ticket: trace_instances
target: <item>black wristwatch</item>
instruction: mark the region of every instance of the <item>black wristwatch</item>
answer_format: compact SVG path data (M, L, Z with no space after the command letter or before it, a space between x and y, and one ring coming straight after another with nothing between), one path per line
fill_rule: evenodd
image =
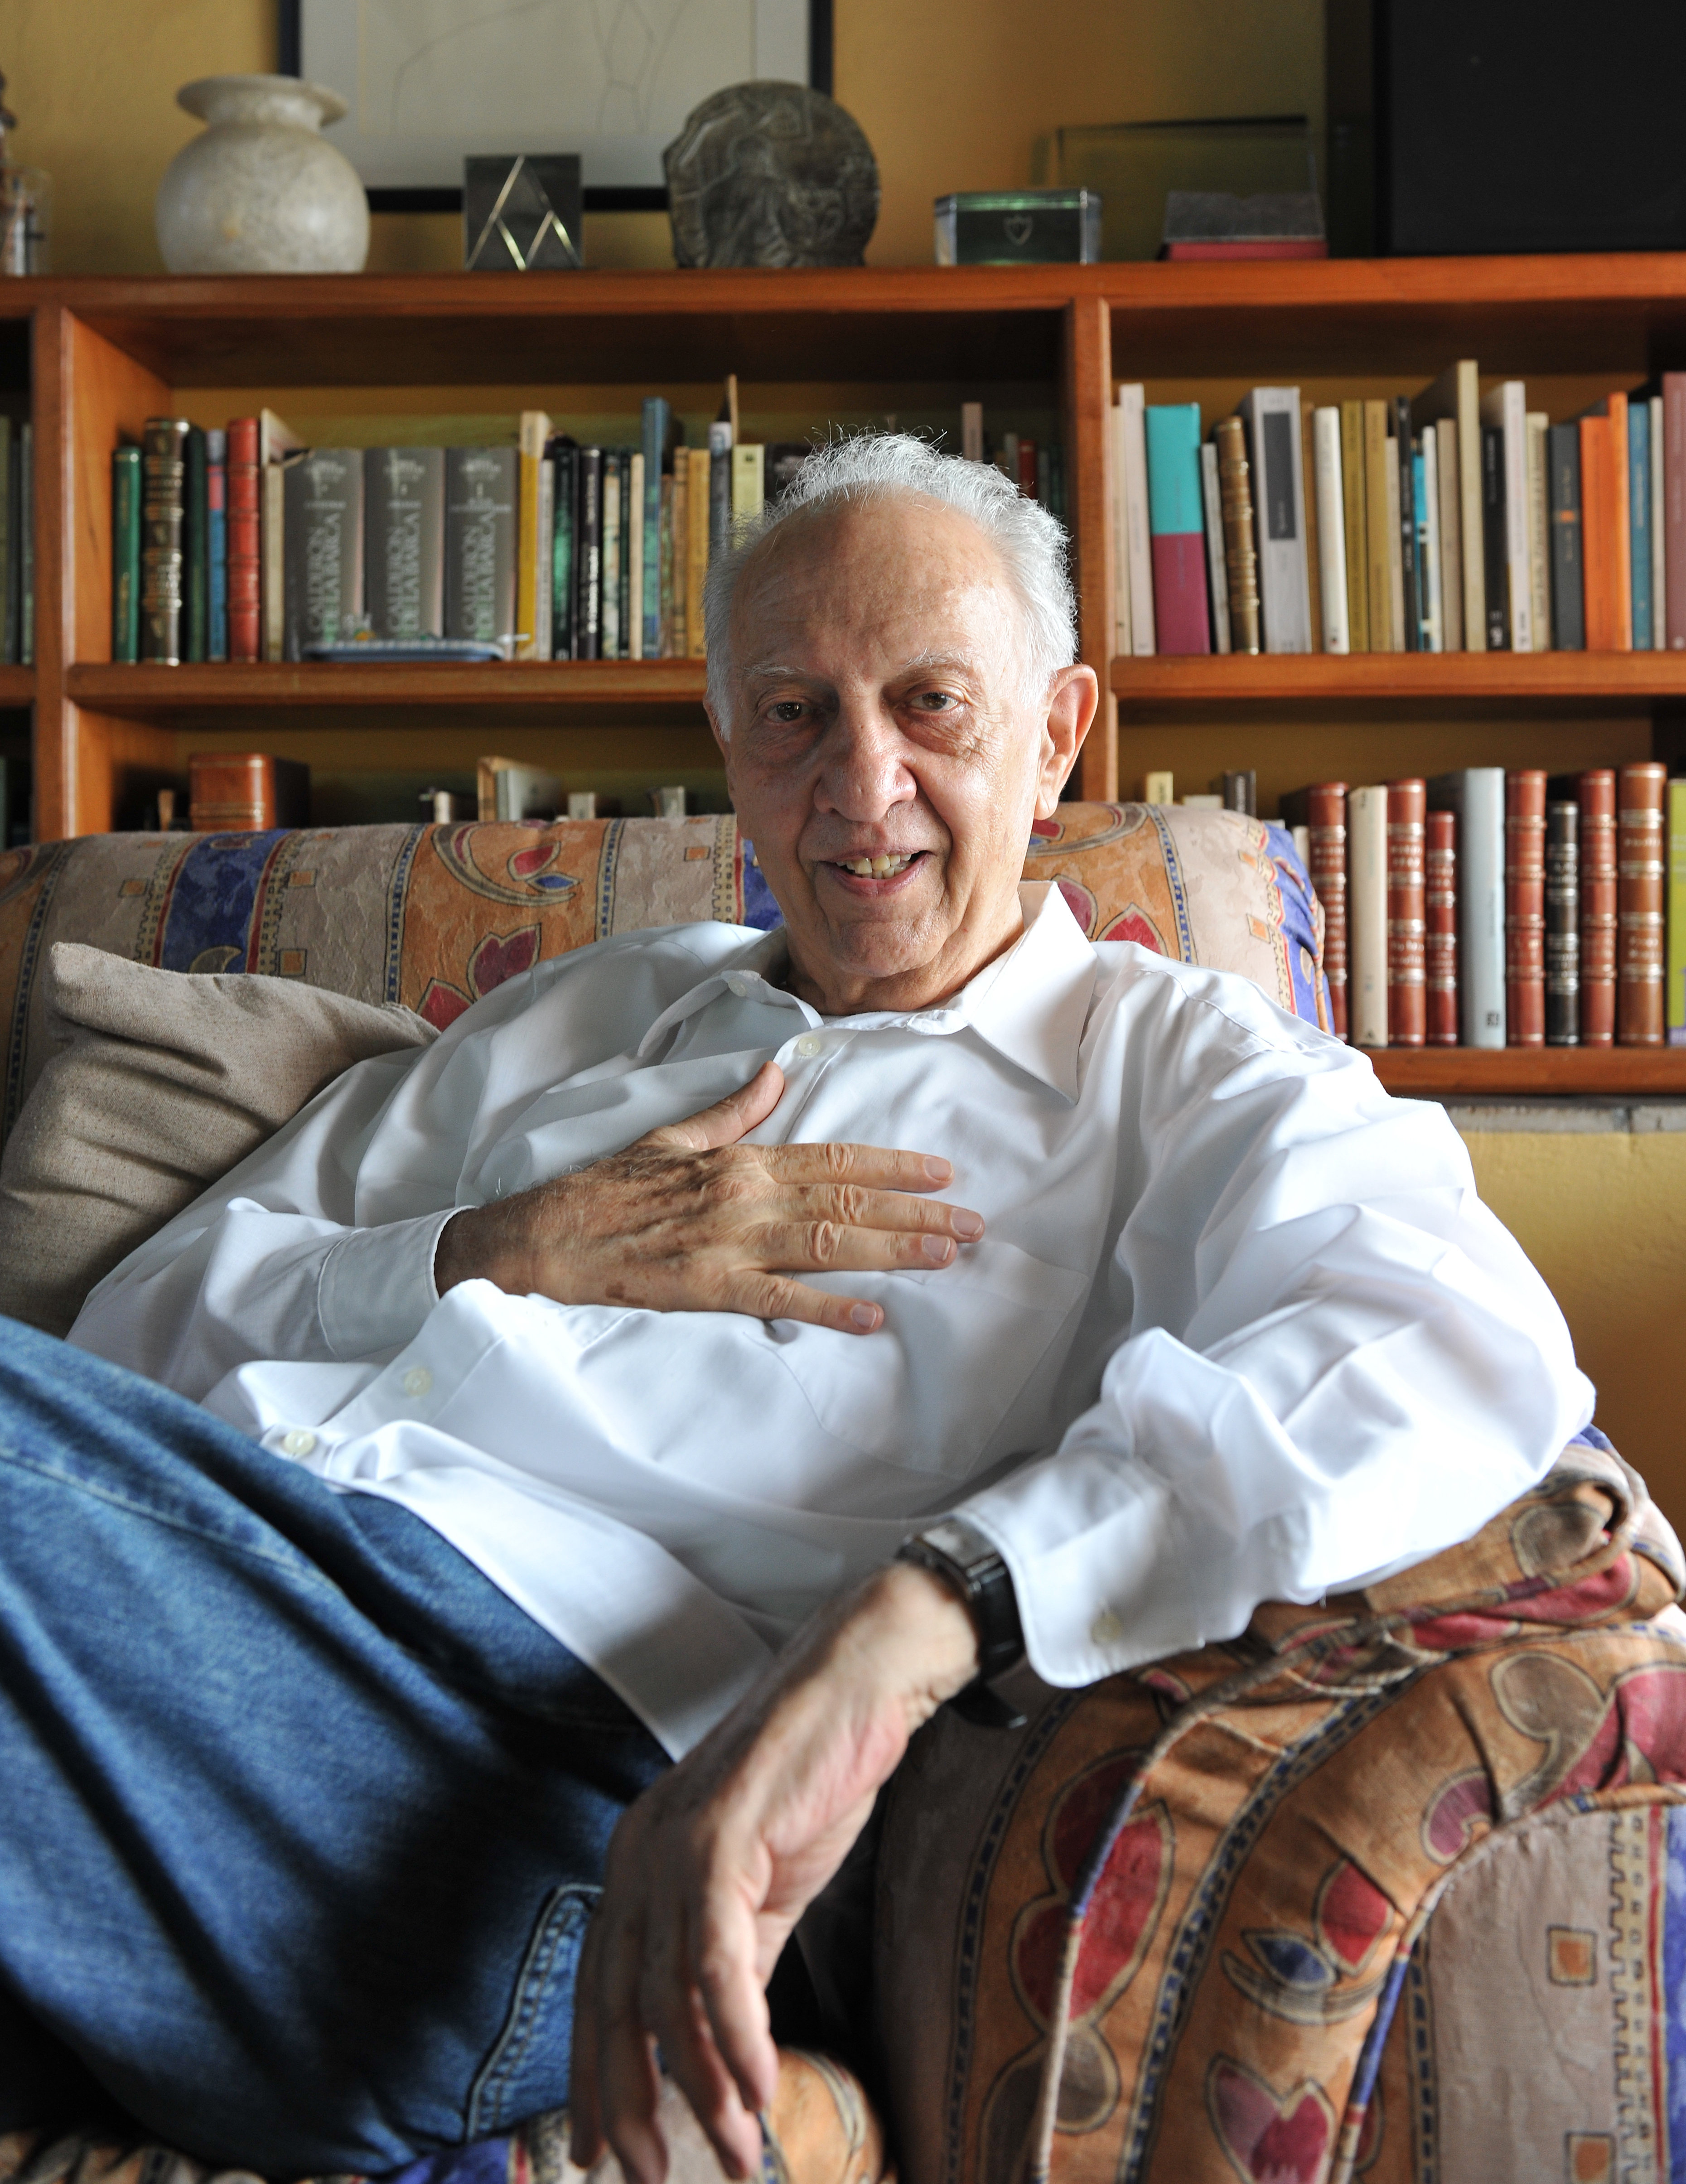
M999 1551L974 1524L957 1515L934 1523L904 1541L894 1559L923 1567L950 1585L967 1607L977 1632L979 1661L978 1682L987 1683L1019 1664L1025 1652L1021 1620L1011 1578Z

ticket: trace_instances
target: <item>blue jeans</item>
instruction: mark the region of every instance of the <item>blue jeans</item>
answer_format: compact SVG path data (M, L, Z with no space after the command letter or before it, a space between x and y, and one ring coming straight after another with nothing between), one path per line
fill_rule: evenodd
M102 2091L160 2138L211 2161L275 2176L388 2170L425 2152L491 2134L566 2098L575 1968L614 1824L666 1763L659 1747L609 1688L413 1514L370 1496L335 1493L182 1399L62 1343L0 1319L0 2129L83 2113Z

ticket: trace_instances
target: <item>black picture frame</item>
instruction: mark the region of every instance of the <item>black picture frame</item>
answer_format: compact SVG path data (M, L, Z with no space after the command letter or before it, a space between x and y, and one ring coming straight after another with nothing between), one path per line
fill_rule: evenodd
M461 187L367 188L370 212L460 214L464 202ZM810 86L829 97L833 93L833 0L808 0ZM587 187L582 192L584 211L591 213L667 211L667 192L662 187ZM301 0L278 0L277 73L298 76L303 75Z

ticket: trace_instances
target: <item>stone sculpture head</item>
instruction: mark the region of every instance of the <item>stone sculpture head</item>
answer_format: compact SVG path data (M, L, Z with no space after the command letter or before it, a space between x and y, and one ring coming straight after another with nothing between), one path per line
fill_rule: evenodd
M695 108L664 155L676 259L681 266L834 266L860 265L876 220L881 193L876 159L864 134L849 113L823 94L794 83L756 81L722 89Z

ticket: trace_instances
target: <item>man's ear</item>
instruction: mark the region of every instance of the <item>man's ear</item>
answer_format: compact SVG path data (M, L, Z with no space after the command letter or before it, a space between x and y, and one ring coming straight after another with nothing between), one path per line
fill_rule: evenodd
M1061 789L1071 772L1099 707L1100 692L1094 670L1081 663L1060 671L1051 685L1047 704L1035 811L1039 818L1051 817L1056 811Z

